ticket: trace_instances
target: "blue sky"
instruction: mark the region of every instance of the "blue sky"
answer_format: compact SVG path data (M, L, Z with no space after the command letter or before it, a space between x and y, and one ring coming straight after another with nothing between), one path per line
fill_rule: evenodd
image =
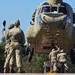
M5 19L6 21L6 29L9 30L7 28L9 24L14 23L15 20L19 19L21 23L21 27L20 25L21 29L25 32L24 33L26 37L26 32L28 27L30 24L32 13L36 8L37 7L39 3L46 1L47 0L0 0L0 41L3 36L1 32L2 28L2 24ZM75 0L62 0L65 2L71 5L73 9L74 7L75 9L75 1L74 3Z

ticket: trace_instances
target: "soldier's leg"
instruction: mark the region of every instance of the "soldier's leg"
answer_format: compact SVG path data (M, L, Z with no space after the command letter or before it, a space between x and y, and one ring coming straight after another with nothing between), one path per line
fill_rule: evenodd
M53 66L53 70L56 74L57 70L57 63L55 62Z
M8 47L7 49L5 45L5 49L4 56L6 61L6 58L9 53L8 52ZM4 73L6 73L8 68L6 67L4 67Z
M69 69L67 63L64 63L65 70L67 73Z
M46 66L44 66L44 73L46 73Z
M61 62L61 73L64 73L64 63Z
M5 72L10 59L11 58L13 54L13 50L11 49L9 54L7 55L4 65L4 74Z
M22 64L21 55L21 51L17 49L16 52L16 64L18 69L18 73L21 73L22 71Z
M13 73L13 69L14 61L14 55L10 58L9 69L10 67L9 73Z
M51 62L50 71L51 72L53 72L53 62Z
M64 73L64 66L62 62L60 62L61 66L60 67L60 73Z
M62 66L60 62L58 62L58 73L61 73L61 66Z

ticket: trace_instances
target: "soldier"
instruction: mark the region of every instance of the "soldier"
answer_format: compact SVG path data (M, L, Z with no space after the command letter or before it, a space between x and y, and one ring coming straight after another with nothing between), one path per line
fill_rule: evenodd
M31 62L34 52L34 48L31 47L30 43L29 43L25 51L25 54L28 55L28 61Z
M19 25L20 27L20 21L18 19L16 22L15 20L14 28L12 28L9 32L9 36L11 41L10 45L9 49L10 47L10 54L7 55L6 62L4 64L4 68L7 67L8 63L10 59L14 54L14 51L15 53L16 57L15 55L16 59L16 64L18 69L18 73L20 73L22 69L22 64L21 55L21 51L23 46L25 42L25 37L23 32L20 28Z
M14 60L14 55L12 55L11 59L10 57L9 65L10 69L9 72L12 73L13 72L13 68ZM9 31L10 30L14 27L14 24L10 24L8 27ZM11 51L9 47L9 55ZM9 42L11 42L10 38L9 37ZM10 48L10 43L9 46Z
M2 33L4 36L6 41L5 44L5 50L4 55L5 53L5 59L10 52L9 46L10 44L10 38L8 36L9 31L6 31L5 29L5 25L3 21L3 26ZM14 71L13 70L13 56L12 56L9 63L10 68L10 72ZM10 24L8 27L9 30L13 28L14 26L14 24ZM5 73L7 69L6 68L8 67L5 67L4 71Z
M75 47L72 47L74 48L70 50L70 56L72 64L75 64Z
M50 61L45 61L43 66L44 70L44 74L45 73L50 71Z
M53 48L51 53L50 51L49 57L51 64L51 69L49 69L53 72L56 72L57 70L57 55L59 51L59 49L56 45L56 48Z
M64 66L66 71L68 70L67 62L66 64L67 58L66 53L63 52L63 49L61 49L58 54L57 57L58 62L58 66L60 73L64 73Z

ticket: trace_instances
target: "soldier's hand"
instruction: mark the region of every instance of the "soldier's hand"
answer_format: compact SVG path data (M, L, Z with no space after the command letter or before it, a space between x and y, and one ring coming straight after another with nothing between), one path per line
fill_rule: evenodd
M3 21L3 26L6 26L6 20Z

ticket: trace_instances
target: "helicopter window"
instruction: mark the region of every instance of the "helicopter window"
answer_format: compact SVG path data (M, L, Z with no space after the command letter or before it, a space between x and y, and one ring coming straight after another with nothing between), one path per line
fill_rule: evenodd
M46 2L41 5L48 5L50 4Z
M57 12L57 7L52 7L51 10L51 12Z
M66 8L64 7L59 7L59 13L62 13L67 14Z
M50 12L50 7L48 6L44 7L42 7L42 11L40 12Z

